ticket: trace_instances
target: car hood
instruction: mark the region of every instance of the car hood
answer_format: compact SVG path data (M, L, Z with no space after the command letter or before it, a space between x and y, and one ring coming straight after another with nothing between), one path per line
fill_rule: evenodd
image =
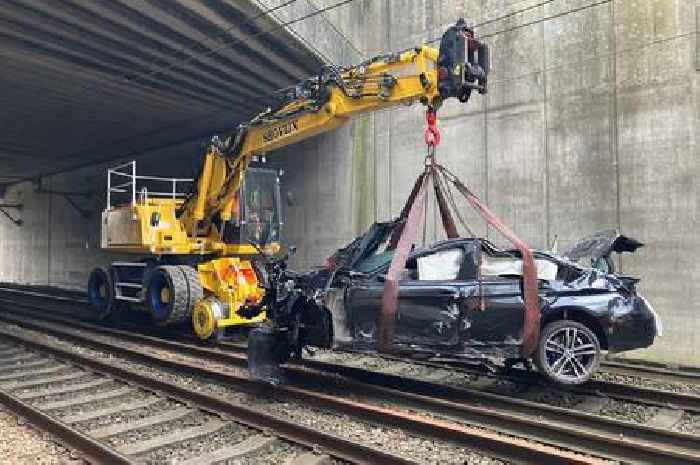
M627 236L621 234L616 230L611 230L602 231L586 237L578 241L570 248L561 255L565 258L575 262L584 257L590 257L594 259L609 257L612 252L622 253L623 252L634 252L645 244Z

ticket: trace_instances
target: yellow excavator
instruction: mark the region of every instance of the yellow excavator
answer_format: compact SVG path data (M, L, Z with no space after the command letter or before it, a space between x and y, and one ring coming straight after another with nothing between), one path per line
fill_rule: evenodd
M279 92L280 103L241 125L227 139L214 138L209 145L197 180L137 176L135 161L108 170L107 206L102 215L101 248L120 254L141 257L137 260L114 261L108 268L96 268L89 274L88 299L97 316L102 319L122 311L132 303L143 304L155 324L161 326L191 323L195 333L200 339L221 336L226 327L254 324L265 320L265 312L259 309L264 296L265 271L256 257L280 253L280 201L278 172L251 166L251 162L267 153L341 126L357 115L397 106L418 103L426 106L430 121L445 100L454 98L465 104L473 92L486 93L489 55L487 46L475 38L472 30L462 18L442 35L440 49L424 46L375 57L352 67L325 66L319 74ZM178 189L189 184L190 189L180 193Z

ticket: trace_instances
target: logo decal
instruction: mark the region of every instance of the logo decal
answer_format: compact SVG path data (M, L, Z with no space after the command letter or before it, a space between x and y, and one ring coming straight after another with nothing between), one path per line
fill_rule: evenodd
M262 137L264 142L269 143L277 139L288 135L298 131L298 121L293 121L282 125L274 127L264 132Z

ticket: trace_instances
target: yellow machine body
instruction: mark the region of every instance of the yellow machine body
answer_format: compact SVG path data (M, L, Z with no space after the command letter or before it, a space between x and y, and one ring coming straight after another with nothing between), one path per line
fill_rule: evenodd
M232 326L261 322L265 320L265 312L250 318L244 317L237 312L246 305L259 304L263 297L263 291L259 285L256 273L252 266L250 261L240 259L236 257L224 257L201 263L197 268L206 297L197 302L193 312L193 326L196 334L201 338L205 339L212 336L216 330Z
M229 244L224 242L216 230L206 237L193 237L188 235L182 222L177 219L176 210L182 206L183 200L152 198L145 202L132 205L120 206L102 212L101 247L115 252L159 255L168 254L191 255L189 254L205 255L214 254L222 256L249 256L259 254L258 250L251 244ZM273 255L280 251L280 242L272 242L261 247L266 253Z

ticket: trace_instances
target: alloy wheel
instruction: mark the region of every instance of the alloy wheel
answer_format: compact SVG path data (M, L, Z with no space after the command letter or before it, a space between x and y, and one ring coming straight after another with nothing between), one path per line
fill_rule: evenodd
M551 374L555 377L574 381L587 379L591 375L591 370L594 366L598 351L597 346L588 333L572 326L565 326L551 333L546 339L544 360Z

